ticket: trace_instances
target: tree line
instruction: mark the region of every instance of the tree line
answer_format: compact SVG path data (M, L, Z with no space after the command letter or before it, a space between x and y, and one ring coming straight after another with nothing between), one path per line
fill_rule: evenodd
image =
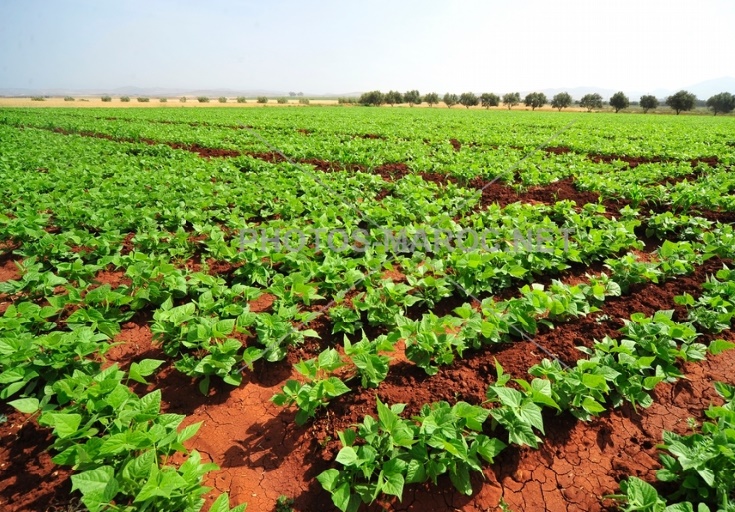
M417 89L402 93L391 89L386 93L376 90L364 93L358 99L340 98L340 103L357 103L370 106L405 104L412 106L425 103L432 107L441 103L439 94L432 92L422 96ZM493 93L483 93L478 96L471 91L460 94L446 93L441 100L448 108L458 105L468 108L480 105L485 108L498 107L501 103L510 110L521 103L521 95L517 92L509 93L499 96ZM543 92L531 92L524 97L523 103L534 110L549 104L560 111L575 104L570 94L566 92L557 93L550 101ZM664 103L678 114L684 111L692 110L697 102L696 96L684 89L664 99ZM709 98L704 104L715 113L729 113L735 110L735 96L727 92L723 92ZM597 93L585 94L577 104L589 111L603 109L603 97ZM609 98L608 103L616 113L629 107L631 103L629 98L620 90ZM654 95L642 95L638 103L645 113L659 106L659 101Z

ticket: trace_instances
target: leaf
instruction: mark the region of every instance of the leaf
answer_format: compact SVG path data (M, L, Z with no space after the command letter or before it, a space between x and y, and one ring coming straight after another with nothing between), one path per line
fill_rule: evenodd
M198 422L193 424L192 424L185 427L178 433L177 438L178 443L182 443L194 436L200 428L203 422Z
M405 469L406 463L399 459L392 459L384 464L381 473L385 479L381 489L384 494L393 495L399 498L399 502L402 498L403 489L405 480L404 481L403 470Z
M118 492L118 485L114 475L114 470L112 466L102 466L95 469L72 475L72 491L78 490L83 494L82 501L90 512L96 512L111 502Z
M59 438L63 439L71 436L77 433L83 417L79 414L61 413L51 413L50 415L52 423Z
M34 398L22 398L24 399L19 399L8 402L8 404L16 409L21 412L27 414L31 414L36 412L39 408L40 403L38 399Z
M495 386L489 387L497 394L498 398L502 405L510 407L520 407L522 399L522 394L515 389Z
M455 488L460 492L468 496L472 494L472 489L470 480L468 467L462 463L457 463L456 471L450 471L450 479Z
M357 453L353 447L349 446L344 446L340 451L337 456L335 460L339 463L345 466L350 466L354 465L358 461L358 457Z
M405 483L423 483L428 477L424 464L420 461L415 459L413 459L408 462L406 474Z
M636 477L630 477L624 484L625 490L629 503L637 505L639 508L636 510L656 510L654 507L661 501L662 501L654 487L642 480Z
M717 355L727 350L735 348L735 343L731 342L722 339L718 339L712 341L709 345L708 349L711 354Z
M321 473L316 477L319 482L324 490L331 493L335 489L335 485L338 481L340 474L338 470L334 469L329 469Z
M145 377L149 376L159 367L165 362L163 360L145 359L141 361L132 363L128 372L129 378L135 381L143 384L147 384Z
M216 499L210 508L208 512L244 512L246 508L246 504L243 504L231 509L230 506L229 497L228 493L223 493Z
M689 502L681 502L683 503L678 503L667 506L664 510L664 512L694 512L693 505ZM700 504L697 512L703 512L705 511L709 512L709 508L704 504ZM704 505L704 509L700 508Z
M333 493L332 498L333 502L337 508L343 512L346 512L351 509L350 504L352 496L351 497L350 487L349 483L345 482L337 487Z
M595 415L599 414L605 411L605 407L598 402L592 398L588 396L589 397L585 397L582 403L582 408L590 414Z

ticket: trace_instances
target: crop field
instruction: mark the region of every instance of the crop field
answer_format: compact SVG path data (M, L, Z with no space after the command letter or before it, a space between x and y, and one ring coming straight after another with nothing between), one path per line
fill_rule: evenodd
M735 511L735 269L735 117L313 106L308 108L206 109L0 108L0 510L230 511L379 511Z

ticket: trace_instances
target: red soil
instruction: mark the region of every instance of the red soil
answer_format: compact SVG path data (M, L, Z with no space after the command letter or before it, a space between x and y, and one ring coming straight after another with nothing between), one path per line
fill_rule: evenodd
M0 509L4 512L33 512L49 510L66 510L66 506L78 502L70 496L71 490L70 472L68 468L59 467L51 461L51 455L44 449L52 443L51 431L38 426L35 420L29 420L28 416L17 412L9 406L3 404L0 408L0 414L7 415L7 421L0 423Z

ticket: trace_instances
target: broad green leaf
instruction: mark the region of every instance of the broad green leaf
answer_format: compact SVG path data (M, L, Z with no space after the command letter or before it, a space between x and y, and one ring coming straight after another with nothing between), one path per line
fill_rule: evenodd
M112 466L102 466L95 469L72 475L72 491L79 490L82 494L82 501L90 512L97 512L112 501L118 491L118 485L115 479L115 473Z
M722 339L718 339L712 341L709 345L708 349L711 354L717 355L727 350L735 348L735 343L731 342Z
M40 403L38 399L34 398L22 398L24 399L19 399L8 402L8 404L16 409L21 412L27 414L31 414L36 412L39 408Z
M349 446L344 446L340 451L337 456L335 460L339 463L345 466L350 466L354 465L358 461L358 457L357 453L353 447Z

